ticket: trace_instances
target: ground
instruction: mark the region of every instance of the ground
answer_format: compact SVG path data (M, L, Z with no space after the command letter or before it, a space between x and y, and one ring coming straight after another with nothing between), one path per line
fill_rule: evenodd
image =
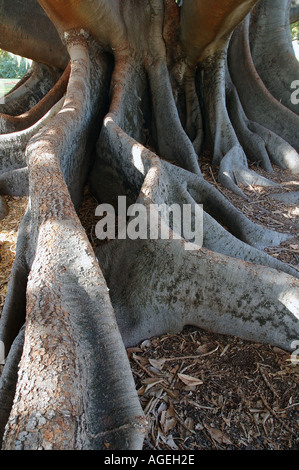
M149 423L149 432L144 445L144 449L215 450L299 450L299 365L292 363L290 354L271 346L248 342L233 337L211 334L193 327L187 327L181 334L149 339L127 350L140 400ZM298 233L299 229L299 204L286 205L274 199L271 194L282 191L293 192L299 191L299 179L286 171L275 167L271 179L280 185L274 188L249 187L244 189L248 197L247 201L217 184L216 179L217 169L210 166L210 157L202 160L201 168L206 179L217 186L249 218L262 225L293 234L293 238L283 245L266 250L272 255L298 269L299 253ZM27 198L7 198L11 212L0 224L0 260L1 266L0 288L1 310L5 297L7 282L14 255L17 228L27 204ZM96 223L95 208L98 203L86 189L85 198L80 211L80 218L93 245L98 243L94 233L94 227ZM262 175L262 169L254 168Z

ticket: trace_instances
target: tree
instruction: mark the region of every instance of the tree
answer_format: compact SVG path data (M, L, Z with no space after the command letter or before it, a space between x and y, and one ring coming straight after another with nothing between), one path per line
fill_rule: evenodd
M1 381L1 430L6 425L2 448L45 449L137 449L142 447L146 425L124 348L152 335L180 331L186 324L255 341L271 343L291 352L294 339L298 339L298 271L263 252L263 248L278 245L289 236L254 224L203 178L200 168L200 154L210 148L220 183L243 197L242 184L271 185L272 181L249 169L248 160L259 163L270 174L273 163L299 174L296 89L291 88L299 68L291 48L289 23L291 0L185 0L179 3L172 0L66 0L59 3L53 0L0 2L2 22L1 46L35 60L33 66L23 83L10 94L2 107L0 144L2 153L1 194L29 194L30 201L19 231L17 251L2 317L0 331L7 358ZM177 236L177 227L163 212L159 213L158 226L168 224L172 239L123 237L123 220L117 237L94 251L76 215L87 180L97 200L117 207L120 196L126 196L128 203L139 203L149 217L152 207L189 204L192 209L192 229L203 204L203 246Z

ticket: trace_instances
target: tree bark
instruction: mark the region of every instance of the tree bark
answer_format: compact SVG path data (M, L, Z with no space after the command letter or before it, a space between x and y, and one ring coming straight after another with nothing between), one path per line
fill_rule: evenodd
M1 19L0 30L0 48L31 59L39 63L42 63L62 70L67 65L68 59L67 52L60 39L55 28L37 1L33 0L29 0L26 2L12 2L8 0L1 0L0 5L0 15Z
M291 84L298 78L298 62L293 49L289 25L289 21L291 4L291 0L279 0L271 1L267 0L259 3L252 15L250 33L250 40L252 56L255 67L257 71L270 93L280 102L295 113L298 114L298 105L293 103L291 99ZM276 44L277 48L273 49L273 44ZM271 69L271 79L268 77Z

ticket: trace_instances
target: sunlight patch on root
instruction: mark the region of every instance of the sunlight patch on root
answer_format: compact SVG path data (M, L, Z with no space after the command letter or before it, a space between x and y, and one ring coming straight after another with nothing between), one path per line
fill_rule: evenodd
M146 81L145 70L141 64L133 65L130 59L126 57L116 57L115 67L112 75L111 86L112 97L108 114L104 117L103 124L97 144L97 155L90 176L91 189L98 199L106 202L115 203L115 196L119 191L133 201L139 191L149 164L143 160L142 154L147 153L152 156L151 150L146 150L142 143L146 143L146 138L142 131L145 123L146 106L144 102L146 98ZM124 166L122 174L119 170L122 161Z
M255 185L267 187L268 186L277 186L275 183L259 175L255 172L249 169L244 165L240 165L240 161L244 160L244 151L240 145L235 145L222 159L219 168L218 180L225 187L232 190L235 194L246 197L242 190L237 185L240 183L246 186L249 185Z
M133 61L130 53L125 50L120 53L116 52L114 57L115 63L112 75L110 87L112 97L109 109L109 114L112 114L112 119L122 128L126 128L128 135L133 136L137 140L141 142L145 142L145 127L150 125L145 116L149 110L144 109L144 103L147 99L146 94L146 76L143 64L137 60ZM109 116L106 116L104 123L109 121Z
M279 136L257 123L251 122L249 125L249 129L251 130L261 137L265 143L266 148L268 152L271 156L271 161L282 168L290 170L294 174L299 174L299 154L295 149Z

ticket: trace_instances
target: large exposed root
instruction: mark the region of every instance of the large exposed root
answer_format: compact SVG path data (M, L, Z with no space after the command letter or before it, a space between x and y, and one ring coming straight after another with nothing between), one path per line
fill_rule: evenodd
M126 75L113 95L110 113L105 118L98 145L98 157L92 173L92 192L102 201L116 204L118 194L126 194L132 200L145 205L149 214L151 204L177 204L191 203L195 208L198 202L203 204L204 209L233 229L238 237L245 240L246 244L238 240L217 224L208 214L204 214L203 245L209 247L187 253L184 247L184 241L168 240L126 240L120 239L98 249L97 253L111 292L111 296L125 344L131 345L145 337L167 331L178 331L189 321L202 327L208 322L207 327L219 332L217 324L226 323L226 332L243 331L243 337L269 342L271 336L275 343L288 348L297 328L297 320L293 302L298 288L292 289L294 278L286 275L284 279L286 291L282 294L278 269L297 276L295 271L255 248L251 247L246 243L262 247L282 241L283 235L260 228L250 222L240 213L219 193L201 178L162 160L135 140L130 127L130 136L126 133L125 104L129 103L129 110L135 99L127 85ZM238 276L244 276L244 285L256 276L259 284L264 276L269 276L268 285L261 286L261 298L265 300L254 306L255 318L240 320L245 302L236 300L236 305L229 307L226 318L222 321L220 311L216 306L217 301L221 306L220 296L214 305L212 298L217 298L216 291L222 292L228 281L218 283L218 269L230 278L230 271L238 283ZM209 323L210 309L207 318L194 307L191 320L188 316L190 309L185 291L181 274L186 270L186 280L194 279L199 298L202 287L196 279L202 269L203 275L209 271L205 263L215 266L215 272L211 273L211 278L215 279L215 291L211 290L211 298L205 302L206 308L213 302L215 314ZM282 326L280 332L274 331L287 310L288 326ZM272 314L268 315L267 307L277 311L277 316L270 328ZM119 277L124 269L130 282L123 283ZM287 307L279 302L281 297L291 299ZM252 295L248 292L246 298L251 303ZM238 264L237 258L245 261ZM264 268L262 264L275 269ZM164 261L160 260L162 251ZM181 315L176 314L179 308ZM265 298L263 288L267 293ZM225 256L216 253L222 252Z
M261 177L248 169L248 165L246 156L231 122L227 110L225 89L226 79L225 74L226 56L226 52L222 51L214 56L208 58L201 63L202 79L201 93L203 97L205 112L208 118L207 131L213 150L213 163L219 165L219 171L218 178L221 183L237 194L242 195L243 194L237 183L250 184L257 184L263 186L273 185L271 181Z
M6 429L4 448L38 449L103 448L105 444L122 448L140 448L143 438L142 412L136 393L125 350L120 337L105 282L83 229L76 215L65 181L67 179L70 190L76 185L72 179L72 164L76 171L84 170L88 123L93 122L98 102L100 85L103 81L98 75L101 69L101 54L89 60L85 36L75 35L69 48L72 59L72 72L64 105L61 111L29 144L27 151L28 166L30 175L30 193L32 226L29 251L32 256L26 296L26 328L24 349L20 365L15 400ZM107 391L115 390L115 395L107 400ZM91 97L90 90L96 91L96 84L99 91ZM71 152L73 159L71 164L67 156ZM108 337L110 346L105 345ZM46 258L52 261L44 264ZM43 361L39 359L42 351Z
M38 103L51 89L55 84L61 75L61 71L51 67L33 62L30 71L26 75L20 85L16 87L7 94L4 99L4 103L0 105L0 114L7 114L13 116L18 116L28 111Z
M260 251L260 249L278 244L287 239L288 235L268 230L251 222L240 212L220 193L212 186L202 179L164 161L165 172L163 174L165 181L170 180L168 185L172 187L172 199L168 198L168 205L177 204L202 204L206 213L204 219L203 244L211 250L259 264L263 264L284 271L297 277L296 271ZM135 201L142 189L143 181L151 167L156 164L158 157L138 143L118 127L112 118L106 118L106 123L102 131L99 143L99 152L100 158L94 168L92 181L92 191L101 201L106 194L105 202L117 204L117 197L120 193L127 194L129 201ZM214 218L218 220L231 230L231 234L217 223Z
M0 163L0 193L5 194L12 194L21 175L17 170L24 168L27 166L25 151L27 145L30 139L44 126L53 118L61 108L65 99L63 97L59 102L54 105L42 118L29 128L19 132L8 134L0 135L0 154L1 158ZM27 185L27 179L22 181L22 183L18 191L21 191L21 194L25 194L28 190Z
M151 166L153 160L159 158L137 141L139 136L140 128L137 120L133 128L131 118L125 118L132 108L136 110L143 104L138 97L142 95L144 75L134 75L135 89L140 90L137 96L131 85L133 79L126 74L121 76L116 72L119 79L113 93L110 110L105 118L98 144L98 157L95 162L91 176L91 187L98 200L115 204L117 195L122 194L127 195L130 201L136 200L148 170ZM227 227L236 237L254 247L262 249L268 246L278 245L289 237L288 235L268 230L251 222L239 211L218 191L199 176L186 171L179 167L168 164L180 185L186 184L196 192L196 200L204 205L205 210L218 221ZM143 116L140 110L137 115Z
M248 41L249 37L249 17L243 23L238 26L234 32L231 40L228 55L228 61L230 74L247 117L254 122L256 122L265 127L279 136L287 142L298 152L299 145L297 129L299 124L299 117L274 98L267 89L255 69L252 59ZM297 168L298 157L294 158L291 166Z
M170 84L168 72L165 61L157 64L153 64L148 68L153 104L154 113L156 121L157 143L157 149L162 158L169 160L175 159L182 167L197 174L201 174L198 163L197 155L190 140L182 127L174 100ZM175 147L175 152L172 151Z
M215 332L222 331L260 342L269 342L289 350L298 330L298 309L296 305L298 293L298 282L291 276L283 275L278 271L228 257L200 247L191 248L186 240L168 240L158 239L134 240L125 239L109 243L106 249L97 251L98 256L110 289L112 302L115 309L123 339L126 345L131 345L149 336L160 335L166 331L177 332L186 324L193 324ZM149 221L150 205L154 204L158 206L164 203L169 207L175 199L174 181L166 174L162 164L158 162L148 171L137 202L147 208L147 222ZM241 281L242 293L236 288ZM252 294L251 288L254 284L254 293L259 292L257 296ZM123 269L126 273L126 282L123 282ZM163 219L162 215L158 226L162 227Z
M12 116L4 114L0 115L0 133L5 134L14 132L18 132L30 127L39 120L62 98L65 93L69 77L70 68L68 66L58 81L45 97L40 100L36 105L27 112L21 115L17 116Z
M24 337L25 329L26 328L22 327L18 335L14 341L9 357L2 372L0 380L0 445L2 445L2 441L5 428L7 422L11 411L15 394L16 386L18 375L18 368L19 364L22 354L24 342Z
M273 132L257 122L250 121L247 117L242 106L236 89L232 83L229 76L227 76L226 95L227 108L229 113L230 118L240 142L249 160L258 164L268 172L272 173L272 163L289 170L296 174L299 172L299 157L297 151L287 142Z
M291 0L262 0L255 8L251 14L250 35L251 53L256 70L267 88L272 95L285 106L297 114L299 114L299 109L298 104L292 102L291 97L292 91L291 86L294 81L298 79L299 66L298 61L294 54L289 25L290 20L289 16Z

